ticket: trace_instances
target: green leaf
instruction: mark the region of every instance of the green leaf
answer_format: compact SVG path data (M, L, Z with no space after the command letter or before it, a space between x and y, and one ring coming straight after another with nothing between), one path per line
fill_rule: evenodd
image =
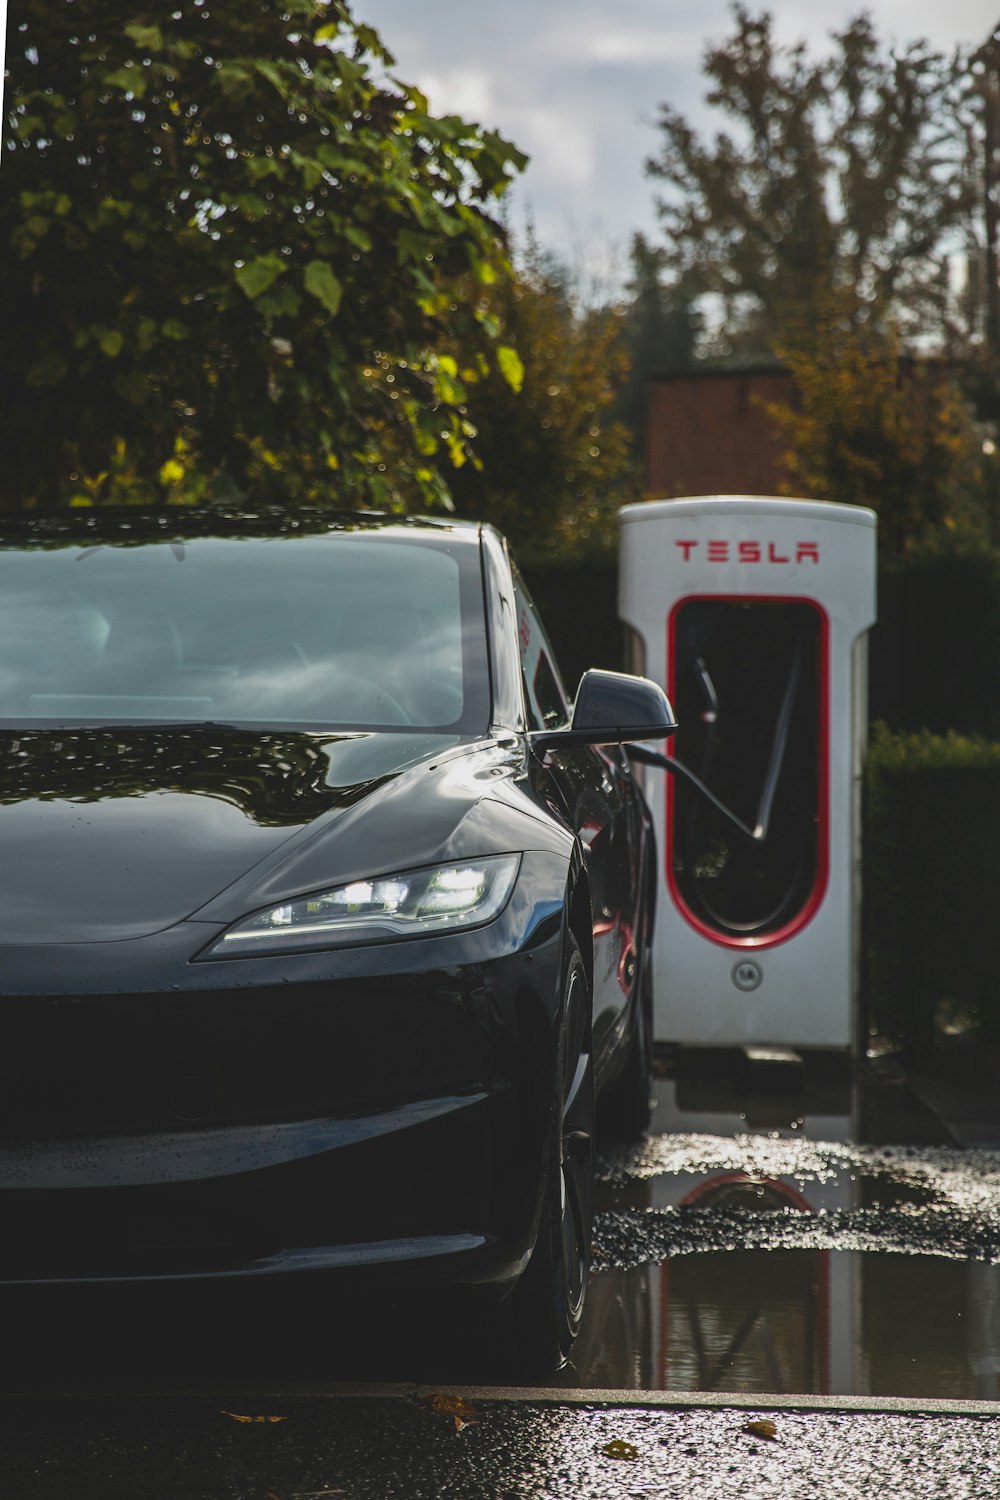
M469 260L476 278L480 284L486 286L495 284L497 277L497 272L492 262L487 256L481 255L475 247L469 246Z
M372 240L370 234L364 229L359 226L351 225L339 225L340 229L345 238L360 251L366 253L372 249Z
M284 95L285 89L285 82L280 68L269 60L256 60L253 65L256 72L270 83L275 89Z
M245 217L255 219L265 217L267 210L267 203L263 198L251 193L242 193L237 195L231 200Z
M496 350L497 364L500 374L513 392L518 393L522 388L524 380L525 368L521 358L513 347L506 345L499 345Z
M282 169L279 162L265 155L258 155L246 158L245 166L248 176L255 181L274 176L281 177Z
M216 69L216 78L225 93L245 90L252 81L253 75L249 68L238 63L228 62L223 62Z
M286 282L263 294L257 303L258 309L268 317L284 316L296 317L301 309L301 298L292 286Z
M163 38L159 25L144 25L137 22L125 24L125 33L142 52L158 52L163 50Z
M271 253L253 260L236 269L235 278L242 291L250 300L254 300L268 289L280 275L287 271L287 262L278 255Z
M432 252L432 241L428 235L403 229L397 236L397 261L401 266L405 261L424 262L426 255Z
M286 153L285 160L289 161L301 174L303 185L307 191L312 191L324 177L324 169L315 153L306 153L293 149Z
M486 131L482 137L485 148L492 158L498 173L504 173L507 166L518 172L523 171L528 165L530 158L507 139L496 132Z
M499 337L500 327L497 318L485 308L477 307L475 311L476 320L491 339Z
M109 85L130 93L137 98L143 98L146 92L147 82L143 69L135 67L123 67L108 75L104 81L106 86Z
M340 307L343 291L342 285L326 261L314 260L306 266L303 279L305 288L311 295L318 299L332 316L336 316Z
M122 335L119 331L111 329L105 329L98 332L97 339L98 344L104 354L111 358L117 358L121 352L124 342Z
M317 147L315 154L318 161L333 174L342 177L350 173L366 174L365 164L357 155L330 143L323 143Z
M458 434L452 433L447 437L447 445L450 458L454 468L459 469L466 463L467 459L464 443Z

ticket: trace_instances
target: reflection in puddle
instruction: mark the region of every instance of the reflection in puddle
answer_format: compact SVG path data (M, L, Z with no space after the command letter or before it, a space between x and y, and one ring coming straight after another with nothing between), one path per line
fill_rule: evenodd
M583 1331L563 1383L603 1388L1000 1398L1000 1151L958 1151L947 1147L858 1145L856 1099L841 1113L790 1112L786 1104L755 1121L750 1109L723 1114L678 1108L675 1083L661 1083L657 1127L668 1132L603 1158L593 1275Z
M589 1292L586 1324L573 1356L572 1383L583 1387L818 1394L860 1394L981 1399L1000 1398L1000 1267L927 1256L844 1251L745 1251L701 1252L595 1276Z
M582 1387L997 1399L1000 1393L1000 1267L927 1256L844 1251L703 1252L595 1276L589 1291L586 1323L574 1353L571 1383Z
M675 1390L796 1392L814 1393L830 1389L825 1363L828 1323L821 1252L732 1252L681 1255L665 1262L596 1276L588 1292L587 1325L574 1354L575 1375L581 1385Z

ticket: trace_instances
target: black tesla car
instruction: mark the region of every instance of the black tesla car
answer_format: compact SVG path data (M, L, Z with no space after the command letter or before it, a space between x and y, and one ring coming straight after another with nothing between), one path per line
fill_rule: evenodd
M648 1123L650 1035L648 967L654 879L650 821L622 744L671 732L671 706L652 682L612 673L586 673L571 710L537 612L499 534L474 524L308 513L251 514L214 510L86 512L4 521L0 530L0 883L0 1118L0 1283L265 1275L361 1271L491 1285L526 1361L558 1363L577 1330L588 1276L595 1107L609 1132L634 1133Z

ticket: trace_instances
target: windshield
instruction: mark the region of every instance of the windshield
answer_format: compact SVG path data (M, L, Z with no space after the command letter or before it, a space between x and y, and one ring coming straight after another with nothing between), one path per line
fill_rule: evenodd
M145 545L94 542L0 549L0 719L12 722L224 722L404 730L415 727L481 734L489 723L489 694L478 548L443 536L414 535L394 528L265 537L211 536Z

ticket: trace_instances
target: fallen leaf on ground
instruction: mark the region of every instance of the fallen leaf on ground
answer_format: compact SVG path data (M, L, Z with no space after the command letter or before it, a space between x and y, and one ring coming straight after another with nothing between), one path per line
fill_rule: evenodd
M741 1431L750 1435L770 1440L776 1440L777 1430L775 1422L766 1419L755 1419L745 1423Z
M451 1416L455 1424L456 1434L466 1426L478 1422L478 1409L459 1394L442 1394L431 1397L430 1405L434 1412Z
M278 1423L287 1420L286 1416L276 1415L247 1415L234 1413L220 1408L222 1414L229 1416L236 1422L246 1424L257 1424Z
M633 1461L639 1458L639 1450L633 1445L620 1439L611 1441L600 1450L603 1455L616 1459Z

